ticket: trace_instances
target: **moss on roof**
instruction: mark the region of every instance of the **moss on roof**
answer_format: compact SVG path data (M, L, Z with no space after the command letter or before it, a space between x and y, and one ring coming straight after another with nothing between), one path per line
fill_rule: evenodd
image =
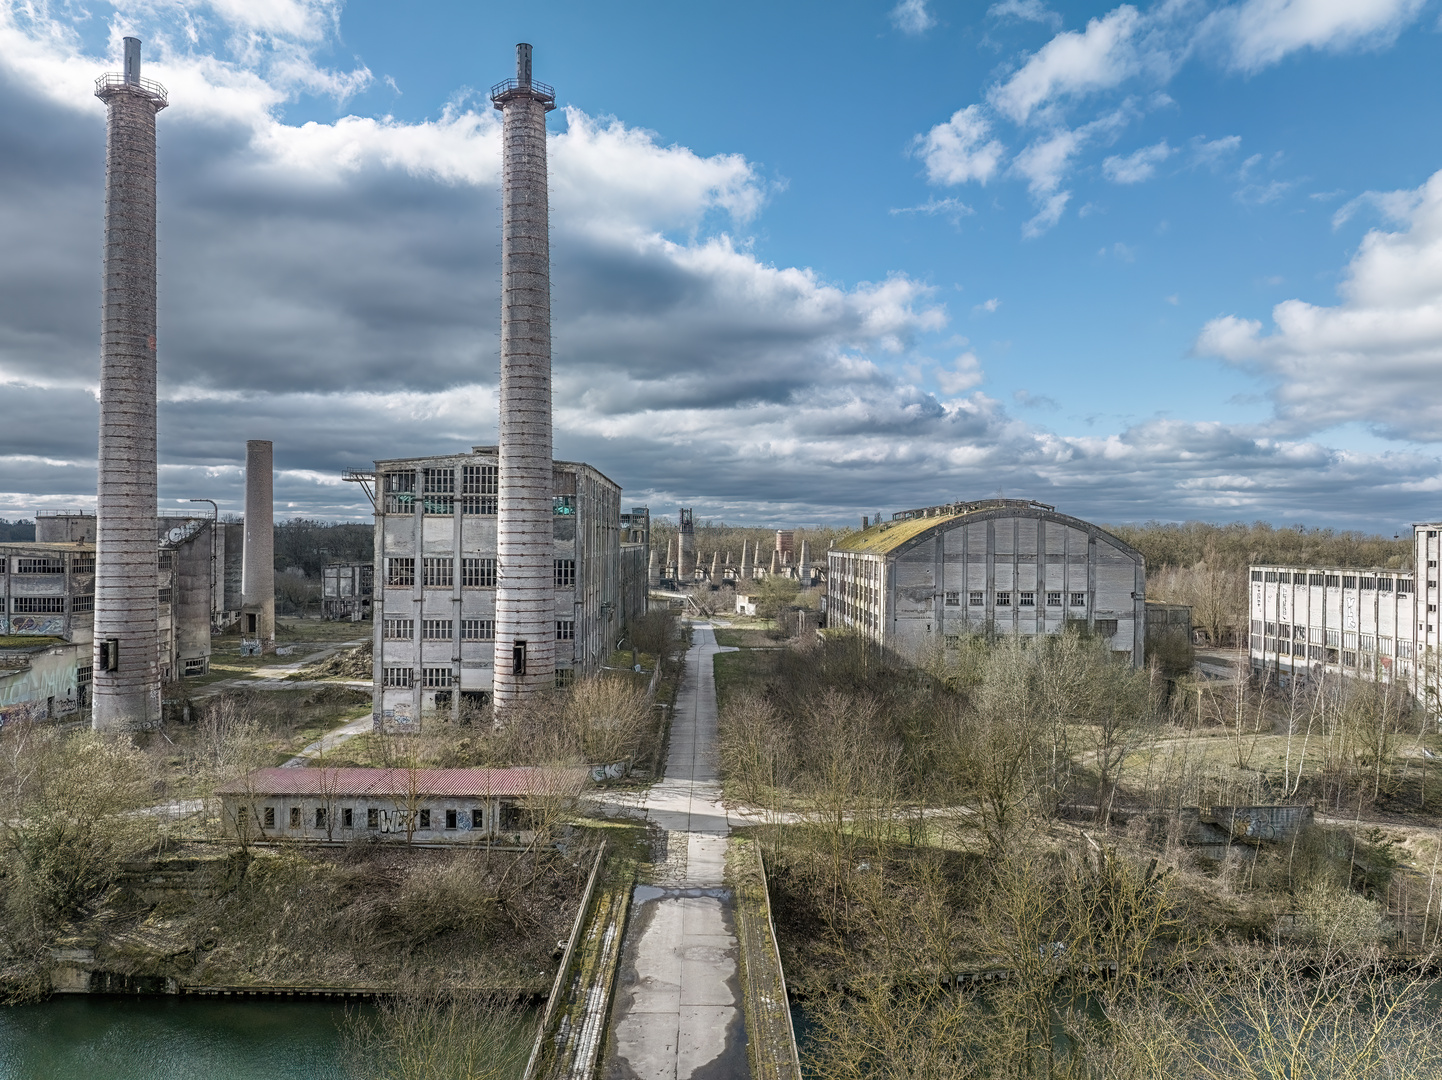
M848 535L834 544L835 550L848 551L880 555L889 553L904 543L939 525L957 520L966 515L955 514L943 516L918 518L895 522L885 522Z

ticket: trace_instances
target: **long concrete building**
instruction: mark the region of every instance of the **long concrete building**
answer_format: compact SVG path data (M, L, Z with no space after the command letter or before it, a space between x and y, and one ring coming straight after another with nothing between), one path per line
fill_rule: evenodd
M441 713L458 719L463 704L482 705L496 693L497 677L512 661L510 645L499 636L502 560L498 540L499 448L480 445L467 454L375 461L374 715L377 726L412 729L426 716ZM617 645L631 616L644 612L648 545L623 542L620 487L589 464L555 461L549 491L548 579L545 608L547 646L555 657L551 686L566 686L578 672L597 671Z
M853 629L903 656L918 660L959 644L963 636L988 632L1030 635L1060 632L1068 623L1079 623L1108 641L1111 649L1139 667L1143 662L1145 638L1145 564L1140 552L1096 525L1057 512L1053 506L1025 500L999 499L941 505L900 512L843 539L828 552L827 625Z
M1439 616L1439 539L1442 523L1420 523L1414 526L1412 564L1403 568L1257 565L1249 567L1249 656L1253 671L1270 677L1314 679L1329 675L1371 678L1403 684L1434 713L1442 713L1442 674L1437 659L1442 626Z

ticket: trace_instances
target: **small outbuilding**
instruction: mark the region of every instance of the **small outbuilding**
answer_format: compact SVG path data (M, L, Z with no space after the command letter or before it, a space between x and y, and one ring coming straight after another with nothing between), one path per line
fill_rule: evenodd
M534 837L537 817L571 802L579 793L587 773L580 769L528 767L497 769L313 768L264 768L218 788L225 834L257 841L280 839L336 843L371 837L421 843L527 842Z

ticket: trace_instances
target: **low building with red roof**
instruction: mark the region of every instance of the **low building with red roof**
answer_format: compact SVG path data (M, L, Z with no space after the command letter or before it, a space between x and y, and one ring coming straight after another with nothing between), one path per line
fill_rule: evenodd
M370 837L420 843L528 841L534 836L535 815L576 798L585 780L585 769L528 767L493 769L390 769L302 767L260 769L218 788L225 834L260 841L278 839L339 843Z

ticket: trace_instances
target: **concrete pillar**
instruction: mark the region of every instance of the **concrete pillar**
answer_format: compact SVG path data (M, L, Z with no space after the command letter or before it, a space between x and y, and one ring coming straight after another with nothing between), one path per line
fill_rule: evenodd
M493 88L492 102L503 114L501 366L499 404L499 491L497 529L498 570L493 689L495 704L502 708L529 693L554 687L556 618L554 573L550 273L549 262L546 113L555 106L552 89L531 79L531 45L518 44L516 77Z
M657 552L653 549L650 550L648 568L648 588L652 590L659 589L661 574Z
M772 576L778 576L781 571L781 552L778 550L773 550L769 574Z
M249 440L246 445L244 532L241 597L241 630L243 639L260 640L262 653L273 652L275 645L273 478L273 442L266 440Z
M722 577L719 551L713 553L713 559L711 565L709 577L710 583L714 586L720 586L722 583Z
M743 542L743 548L739 572L739 579L743 581L748 581L752 579L753 575L753 569L751 559L751 547L748 542Z
M156 412L156 114L168 104L164 88L140 78L140 41L125 38L125 72L101 75L95 93L107 106L106 192L101 327L94 643L92 722L97 731L151 726L160 722Z
M801 545L799 575L803 588L810 588L812 581L811 558L809 540L803 539Z

